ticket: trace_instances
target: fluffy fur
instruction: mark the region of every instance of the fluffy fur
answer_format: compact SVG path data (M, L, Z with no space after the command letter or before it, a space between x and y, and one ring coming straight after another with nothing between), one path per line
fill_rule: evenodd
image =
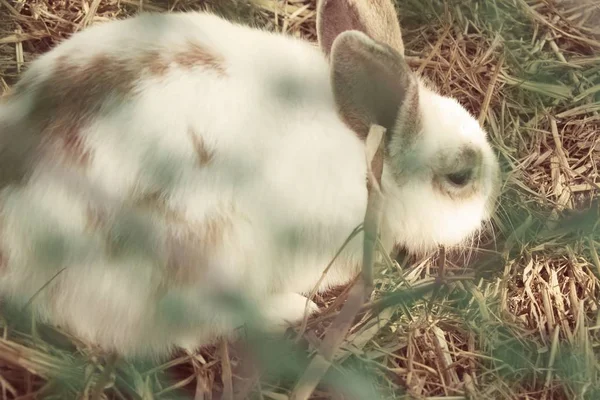
M254 302L274 325L302 318L306 297L338 249L364 217L367 196L364 142L351 122L379 111L345 115L336 90L336 71L349 71L345 51L352 62L354 47L381 52L402 63L402 53L344 26L332 27L353 46L334 40L332 55L304 41L235 24L206 13L149 14L97 25L76 34L34 62L0 110L0 168L10 163L19 173L0 175L0 295L19 307L36 295L30 306L39 320L64 327L82 339L124 355L161 355L177 346L195 348L233 330L244 321L229 315L215 300L214 294L234 293ZM497 188L497 165L482 129L458 103L433 92L413 76L397 84L402 91L395 120L389 128L382 185L386 200L382 238L386 246L401 245L414 252L430 250L440 245L456 245L475 232L491 212ZM329 272L320 290L348 282L359 270L363 239L357 235ZM466 163L476 171L470 190L454 187L443 179ZM466 147L477 153L475 162L462 159ZM364 119L362 125L379 121Z

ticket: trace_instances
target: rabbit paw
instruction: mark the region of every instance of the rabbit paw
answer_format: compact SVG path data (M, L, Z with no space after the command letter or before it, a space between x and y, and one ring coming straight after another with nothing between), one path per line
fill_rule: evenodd
M308 305L306 297L297 293L288 292L276 295L272 297L267 301L266 306L263 312L272 330L279 332L284 332L290 326L302 320L306 314L311 315L319 310L318 306L312 301L308 300Z

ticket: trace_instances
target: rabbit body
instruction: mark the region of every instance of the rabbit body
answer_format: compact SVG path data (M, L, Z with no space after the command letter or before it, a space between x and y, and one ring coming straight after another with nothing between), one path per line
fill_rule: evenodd
M366 214L367 194L364 137L372 122L387 128L381 188L385 197L380 241L388 251L397 244L414 253L459 244L477 232L492 210L498 187L498 166L485 135L474 118L454 100L439 95L411 73L403 57L403 46L392 3L380 0L374 12L358 0L320 0L318 24L320 47L299 39L233 23L207 13L142 14L132 18L95 25L75 34L35 61L0 106L0 297L14 305L30 307L39 320L62 327L85 341L126 356L163 355L178 347L194 348L235 331L245 320L228 312L215 296L225 293L240 295L263 312L272 327L295 321L318 308L304 296L316 287L321 291L350 281L359 271L362 255L362 234L352 239L320 282L322 272ZM343 12L358 13L351 18L338 18Z
M41 154L32 163L32 174L26 186L9 185L2 192L2 246L6 268L0 279L0 292L25 303L60 270L65 268L37 297L31 306L43 320L56 322L104 348L138 352L138 347L179 345L186 341L201 342L203 334L194 329L194 316L202 315L216 289L232 290L258 300L268 300L271 294L282 293L290 319L301 317L306 299L290 293L308 293L351 231L363 221L366 204L366 165L362 141L338 118L330 88L328 63L318 49L304 41L236 25L208 13L149 15L95 26L79 33L38 59L23 76L12 103L1 106L0 119L7 134L39 136ZM360 258L360 239L327 274L322 288L347 282L356 272ZM37 132L32 117L50 107L54 119L66 118L79 129L72 133L49 126ZM215 314L201 330L211 337L230 326ZM171 301L187 317L176 319L167 305Z

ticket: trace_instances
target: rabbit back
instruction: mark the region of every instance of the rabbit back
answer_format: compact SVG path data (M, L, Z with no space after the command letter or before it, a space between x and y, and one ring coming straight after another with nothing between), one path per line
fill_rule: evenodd
M107 348L133 353L149 347L159 352L181 341L196 342L230 330L237 322L216 312L210 296L222 288L260 299L276 291L310 292L322 271L351 230L362 221L366 199L364 154L360 140L339 120L330 89L328 62L313 45L288 37L233 24L207 13L148 15L94 26L78 33L32 63L6 104L0 104L1 152L23 155L3 158L18 161L21 173L3 179L0 195L0 245L3 269L0 278L0 292L22 305L34 298L29 307L42 319L70 328L79 336ZM346 281L355 273L360 254L353 250L331 270L323 287Z

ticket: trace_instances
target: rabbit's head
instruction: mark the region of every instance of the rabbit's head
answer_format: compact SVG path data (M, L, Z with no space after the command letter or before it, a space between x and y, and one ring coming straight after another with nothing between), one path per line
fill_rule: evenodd
M396 245L404 246L410 252L430 251L440 245L451 247L461 244L479 230L494 208L500 185L499 163L488 142L487 135L475 118L455 100L441 95L410 70L404 57L404 47L396 12L390 0L321 0L318 4L317 27L320 47L329 59L331 68L331 84L340 116L358 136L365 138L372 123L386 128L382 189L386 198L385 223L384 227Z

